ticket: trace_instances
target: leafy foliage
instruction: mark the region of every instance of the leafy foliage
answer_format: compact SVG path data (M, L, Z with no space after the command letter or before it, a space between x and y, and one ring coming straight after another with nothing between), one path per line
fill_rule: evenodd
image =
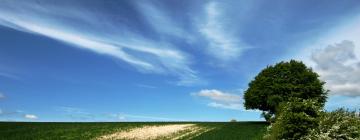
M359 114L354 111L351 112L342 108L328 113L323 113L320 118L319 126L315 129L314 129L307 135L302 138L304 140L314 140L312 139L321 140L334 140L332 139L341 140L359 140L360 138L360 118Z
M230 122L237 122L237 120L235 119L231 119Z
M339 109L332 112L326 112L322 110L325 102L328 91L323 88L324 83L318 79L319 76L309 68L308 68L301 62L293 60L289 62L281 62L273 66L269 66L263 70L256 76L254 80L249 83L249 87L245 92L244 96L246 109L258 109L263 111L262 116L267 120L273 123L268 128L267 132L263 139L274 140L282 139L287 140L335 140L360 140L360 115L354 111L353 112L343 109Z
M326 96L328 91L323 88L324 83L318 79L319 76L304 64L301 62L292 60L289 62L282 62L278 63L274 66L269 66L263 70L256 76L254 80L249 83L249 88L245 92L244 96L245 102L244 104L246 109L258 109L264 111L264 115L269 119L271 118L273 114L276 114L277 108L281 102L287 102L291 98L311 99L317 102L319 106L323 106L326 100Z
M292 140L297 140L303 136L308 134L312 129L317 127L319 123L317 118L320 116L321 108L317 104L316 106L316 101L310 99L306 100L297 98L292 98L289 102L283 103L280 106L279 110L279 114L276 118L275 124L274 122L268 132L264 139L275 140L281 139Z

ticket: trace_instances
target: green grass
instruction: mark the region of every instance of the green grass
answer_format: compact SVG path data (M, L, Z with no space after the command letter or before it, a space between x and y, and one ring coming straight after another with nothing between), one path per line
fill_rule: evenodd
M209 123L199 124L209 127L214 127L216 128L212 130L204 133L194 138L192 139L194 140L261 140L263 135L264 134L266 130L266 126L268 126L268 124L264 122L230 122L228 123Z
M111 122L107 123L103 122L95 123L53 123L31 122L0 122L0 140L68 140L82 140L93 139L99 136L112 133L121 130L125 130L136 127L140 127L146 125L173 124L177 124L173 122ZM213 129L198 136L191 139L198 140L241 140L260 139L265 131L266 123L258 122L238 122L234 123L222 122L196 122L196 124ZM183 139L189 139L188 137Z

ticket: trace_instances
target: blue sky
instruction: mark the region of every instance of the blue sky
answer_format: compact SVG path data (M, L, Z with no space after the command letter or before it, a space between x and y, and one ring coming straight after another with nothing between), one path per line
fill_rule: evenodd
M248 83L261 69L276 62L294 59L301 60L320 74L322 80L327 81L326 88L331 90L326 108L330 110L340 107L355 109L360 107L360 1L354 0L338 1L334 0L314 1L307 0L299 1L240 1L236 0L216 1L159 1L151 0L123 1L67 0L63 1L47 0L0 0L0 120L5 121L180 121L227 121L231 119L260 121L260 111L244 110L242 95Z

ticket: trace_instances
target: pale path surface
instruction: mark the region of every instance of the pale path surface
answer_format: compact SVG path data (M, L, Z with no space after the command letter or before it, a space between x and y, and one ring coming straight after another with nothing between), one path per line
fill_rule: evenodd
M170 124L168 125L147 126L142 127L130 129L129 131L122 131L107 135L99 137L98 140L107 140L126 139L147 140L156 139L160 137L170 139L176 139L182 137L183 133L187 134L191 134L196 133L203 129L199 126L197 126L194 124Z

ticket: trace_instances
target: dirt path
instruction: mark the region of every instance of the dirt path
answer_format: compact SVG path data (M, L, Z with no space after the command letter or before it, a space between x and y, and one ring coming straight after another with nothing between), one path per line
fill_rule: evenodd
M147 140L156 139L160 139L158 138L165 139L179 139L185 136L192 135L194 135L208 131L208 129L198 126L194 124L170 124L168 125L148 126L137 128L130 129L129 131L123 131L117 132L112 134L99 137L98 140L107 140L126 139Z

